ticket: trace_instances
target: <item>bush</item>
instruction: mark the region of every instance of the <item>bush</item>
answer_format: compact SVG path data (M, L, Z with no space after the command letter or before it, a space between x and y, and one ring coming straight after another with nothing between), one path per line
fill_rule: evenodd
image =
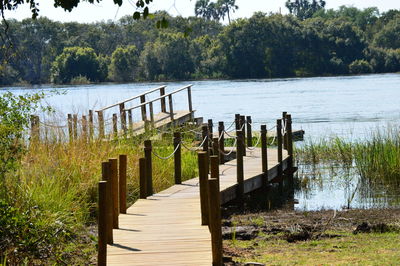
M373 69L372 68L371 64L368 61L364 60L354 60L349 66L349 72L352 74L358 74L367 73L371 73Z
M87 77L87 79L94 82L97 81L104 81L106 78L104 71L102 71L101 63L99 58L95 53L94 49L86 47L67 47L69 48L64 48L63 52L58 56L56 58L52 65L52 81L55 83L70 83L74 77L83 76Z

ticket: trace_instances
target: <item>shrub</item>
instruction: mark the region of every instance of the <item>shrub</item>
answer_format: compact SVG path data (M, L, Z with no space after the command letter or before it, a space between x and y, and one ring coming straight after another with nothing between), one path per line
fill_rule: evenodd
M372 67L370 63L368 61L364 60L354 60L349 66L349 72L352 74L372 73Z

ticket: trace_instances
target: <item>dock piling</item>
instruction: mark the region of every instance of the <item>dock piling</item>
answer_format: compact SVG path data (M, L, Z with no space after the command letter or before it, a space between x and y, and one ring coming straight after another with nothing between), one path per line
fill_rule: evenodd
M203 225L207 225L209 224L209 220L208 191L208 186L207 182L208 178L208 155L206 151L201 151L197 153L199 154L198 155L199 178L200 194L201 216L201 224Z
M146 188L147 196L149 196L153 195L152 173L152 144L151 140L145 140L144 145L144 153L146 161L146 185L147 186Z
M219 136L219 152L218 152L220 159L220 164L224 164L225 162L225 157L224 152L225 148L224 143L224 122L220 120L218 128Z
M100 266L106 266L107 250L107 195L107 181L100 181L98 184L98 263L96 263Z
M212 266L218 266L223 265L222 262L223 255L222 238L221 218L220 201L219 183L218 179L212 178L208 180L209 192L209 205L210 227L212 247Z
M127 155L119 155L119 199L120 213L125 214L126 214L127 204L126 204L127 184Z
M175 154L174 152L174 174L175 184L180 184L182 183L181 179L182 171L181 152L181 133L179 132L174 132L174 137L173 141Z
M247 146L249 147L253 147L252 132L252 121L251 116L247 116L246 119L247 138Z
M109 158L110 166L111 186L113 202L113 222L112 224L114 229L118 229L119 225L119 218L118 220L119 212L119 198L118 173L118 159L114 158L111 158L110 160Z
M111 183L110 162L103 162L102 165L102 181L107 181L106 187L106 228L107 240L107 244L113 244L113 205L112 190Z
M239 199L242 200L244 195L244 176L243 155L243 150L245 149L243 144L244 140L242 131L237 129L236 133L237 141L237 149L236 153L237 168L236 166L237 174L237 181L238 187L237 194Z
M139 174L140 180L139 178L140 188L140 199L146 199L147 197L147 184L146 165L146 159L144 158L140 158L139 161Z
M261 139L261 147L262 165L262 171L264 174L263 183L263 187L267 187L266 186L268 182L268 173L267 146L267 126L265 125L261 125L261 131L260 129Z

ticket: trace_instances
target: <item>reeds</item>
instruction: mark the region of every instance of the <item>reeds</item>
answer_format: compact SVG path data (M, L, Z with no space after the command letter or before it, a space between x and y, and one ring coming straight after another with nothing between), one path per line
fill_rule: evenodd
M355 167L361 177L373 181L386 181L398 185L400 182L400 127L391 125L384 128L372 130L366 139L353 142L347 141L339 137L326 138L318 140L309 140L299 147L296 148L296 157L298 161L304 164L316 164L320 163L331 164L336 164L347 167Z

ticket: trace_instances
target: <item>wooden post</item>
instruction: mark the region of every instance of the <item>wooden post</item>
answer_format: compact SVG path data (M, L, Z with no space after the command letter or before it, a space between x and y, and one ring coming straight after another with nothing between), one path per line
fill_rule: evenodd
M292 125L292 121L290 113L289 115L288 113L286 117L287 119L286 125L287 129L287 146L288 154L289 156L293 156L293 138Z
M207 152L207 156L209 156L210 152L209 151L209 142L210 142L208 130L208 125L203 123L202 130L203 151ZM207 173L209 173L209 165L207 164L206 170L207 168Z
M240 126L242 133L242 142L243 148L242 152L243 156L246 156L246 141L245 143L246 137L246 130L245 125L246 121L245 120L245 116L240 116Z
M240 114L235 114L235 129L238 130L240 129Z
M244 175L243 156L243 150L245 149L243 145L244 140L242 131L237 129L236 133L237 139L237 153L236 157L237 165L237 181L238 185L237 194L239 199L241 200L243 199L244 191Z
M182 171L181 160L181 145L180 147L181 141L181 133L179 132L174 132L174 139L173 141L175 154L174 155L174 174L175 184L181 184L181 175Z
M292 126L292 122L291 115L289 114L287 114L287 135L287 147L288 155L290 156L289 163L290 164L289 167L293 168L293 137Z
M150 119L151 123L151 127L154 128L154 115L153 106L153 102L151 102L149 103Z
M208 186L207 182L208 178L208 155L206 151L199 151L198 154L199 179L200 193L201 215L201 224L203 225L207 225L209 224L209 220L208 193Z
M112 224L114 229L118 229L119 203L119 197L118 174L118 160L115 158L111 158L113 159L109 159L110 165L111 185L112 189L113 207L113 222Z
M209 206L210 226L212 246L212 266L219 266L223 265L222 262L223 255L222 238L221 218L220 201L220 196L218 180L214 178L208 180L209 194Z
M224 164L225 162L225 158L224 151L225 153L224 140L224 122L219 122L218 130L219 134L219 150L220 164Z
M89 140L92 140L94 135L94 117L93 110L89 110Z
M133 123L132 110L128 110L128 114L129 128L131 131L133 128Z
M107 181L100 181L98 184L98 221L98 266L106 266L107 250L107 195Z
M212 140L212 149L213 153L211 153L215 156L219 157L219 144L218 137L214 138Z
M149 196L153 195L152 173L152 145L151 140L145 140L144 145L144 153L146 161L146 183L147 187L146 188L147 196Z
M31 126L31 140L34 141L38 141L40 139L39 126L39 116L33 115L32 114L30 118Z
M166 107L166 101L164 96L163 99L162 97L161 100L161 112L167 113L165 112L167 112ZM161 87L160 90L160 97L161 97L165 95L165 87Z
M69 114L67 115L68 119L67 117L68 126L69 140L71 143L73 140L73 127L72 116L73 115Z
M105 137L105 133L104 116L103 111L98 111L98 116L99 132L99 138L103 138Z
M111 183L112 183L111 179L110 164L109 162L103 162L102 165L102 179L103 181L107 181L106 206L107 204L107 219L106 223L107 241L108 244L113 244L113 207L112 188Z
M118 129L117 122L118 124L117 114L114 113L112 117L113 125L113 132L114 138L118 138Z
M139 164L140 188L140 199L146 199L147 197L147 184L146 165L146 159L144 158L140 158L139 160Z
M212 155L214 156L210 156L210 163L211 167L210 174L210 178L214 178L218 180L218 192L219 190L219 157L216 155Z
M126 205L127 185L127 155L119 155L119 199L120 213L125 214L126 214L127 204Z
M247 146L249 147L253 147L252 132L252 121L251 116L247 116L246 119L247 138Z
M87 121L87 117L84 115L82 115L82 137L86 142L88 138L88 132Z
M123 103L122 102L119 106L120 115L121 123L121 128L124 134L128 133L127 132L127 124L126 119L125 104Z
M146 109L146 105L142 105L141 108L142 121L146 121L147 119ZM142 104L146 102L145 95L141 95L140 98L141 105Z
M78 135L78 119L77 114L74 114L73 117L73 131L74 139L77 139Z
M212 119L208 119L208 129L209 143L211 150L210 154L213 154L214 155L212 147L213 133L213 123Z
M279 119L277 121L277 145L278 153L277 157L278 161L278 178L280 179L279 184L280 189L282 190L283 188L283 179L282 181L283 173L283 168L282 163L283 157L282 152L283 147L282 138L282 121L283 120Z
M173 106L172 95L170 95L172 94L168 95L169 102L170 114L170 118L173 123L174 119L174 115Z
M191 86L189 86L188 88L187 86L188 97L188 101L189 111L192 112L193 112L192 102L191 91Z
M287 149L287 140L286 123L287 120L286 119L287 112L282 112L282 126L284 126L283 129L284 131L282 135L283 146L286 151Z
M264 174L263 183L263 187L267 187L266 186L268 183L268 169L267 150L267 129L266 125L261 125L261 131L260 129L261 139L261 147L262 165L262 171Z

